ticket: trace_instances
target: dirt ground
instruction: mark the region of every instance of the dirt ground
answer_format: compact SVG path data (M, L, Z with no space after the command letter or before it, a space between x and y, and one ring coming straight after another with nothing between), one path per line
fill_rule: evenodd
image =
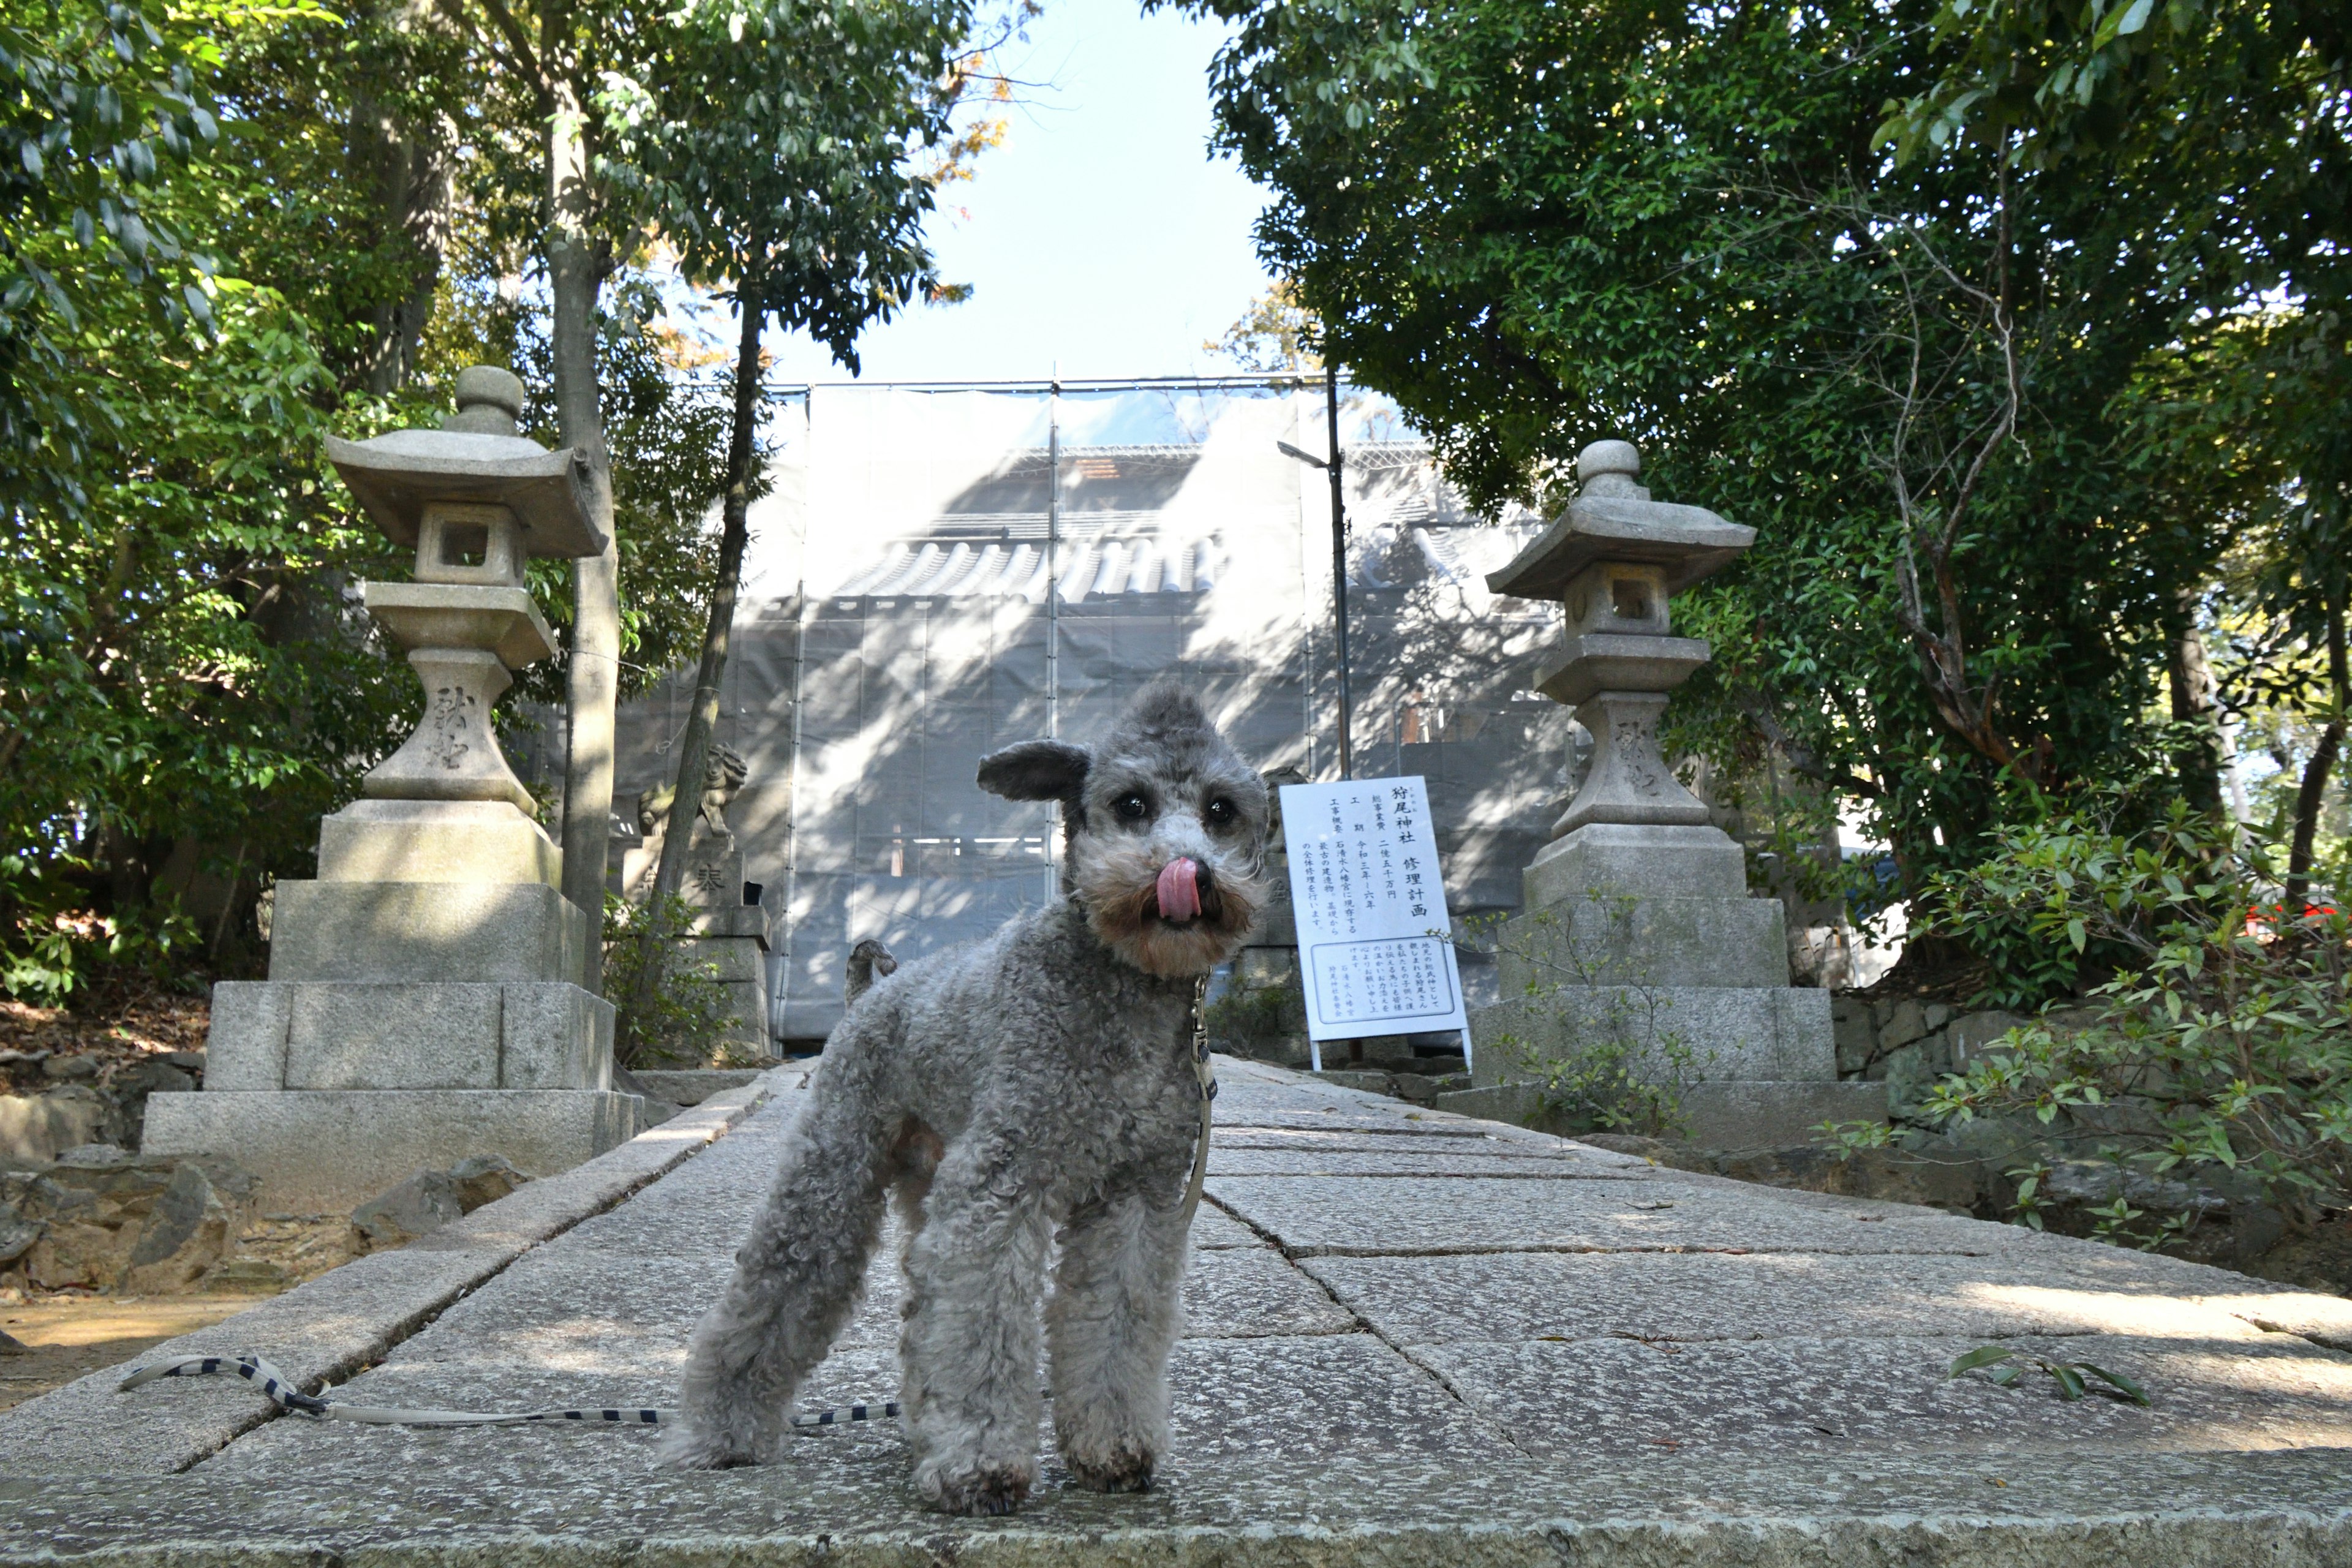
M26 1348L20 1352L0 1346L0 1410L5 1410L95 1371L126 1362L157 1343L215 1323L254 1305L258 1298L249 1294L222 1296L110 1297L78 1293L63 1293L12 1304L0 1300L0 1328Z

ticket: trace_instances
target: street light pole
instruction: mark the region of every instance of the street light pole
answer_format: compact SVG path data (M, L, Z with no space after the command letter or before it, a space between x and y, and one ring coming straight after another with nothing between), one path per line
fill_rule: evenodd
M1352 779L1351 700L1346 576L1347 573L1346 528L1343 487L1343 454L1339 444L1336 367L1328 362L1325 367L1328 459L1319 458L1285 441L1276 441L1278 448L1293 458L1327 472L1329 484L1334 581L1338 689L1338 734L1340 778Z
M1343 455L1339 442L1336 364L1327 359L1325 375L1329 458L1327 470L1329 483L1333 552L1339 721L1339 756L1341 779L1352 779L1351 705L1347 584L1346 527L1343 491Z

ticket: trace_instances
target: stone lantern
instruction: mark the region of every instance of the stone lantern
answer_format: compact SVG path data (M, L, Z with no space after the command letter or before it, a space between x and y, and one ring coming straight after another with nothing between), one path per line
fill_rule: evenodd
M1754 531L1704 509L1657 502L1636 481L1640 457L1630 443L1605 440L1588 447L1578 460L1580 494L1547 532L1488 581L1495 592L1562 602L1566 614L1564 652L1539 675L1538 689L1573 709L1596 747L1582 788L1551 831L1555 841L1588 823L1705 827L1708 811L1675 776L1658 751L1659 723L1670 692L1709 659L1704 640L1671 637L1670 595L1729 564L1753 542Z
M536 820L536 803L503 759L490 718L515 669L552 654L554 639L523 584L527 560L597 555L605 542L589 520L576 451L551 452L517 432L522 384L506 370L476 365L457 378L458 411L437 430L403 430L357 443L329 439L327 455L382 531L415 551L412 583L367 583L363 603L422 680L426 700L415 733L362 782L360 800L321 821L317 879L277 884L268 980L216 985L204 1094L157 1098L146 1121L145 1146L153 1152L215 1151L236 1158L285 1201L323 1206L363 1200L421 1168L497 1152L533 1175L570 1167L634 1135L642 1101L612 1090L613 1007L572 983L596 925L561 894L561 853Z
M1790 987L1783 910L1777 899L1748 897L1742 846L1709 823L1708 808L1678 781L1659 747L1660 721L1671 693L1710 658L1705 640L1672 636L1671 595L1734 562L1755 532L1702 508L1656 501L1638 481L1639 452L1622 440L1592 443L1579 457L1580 494L1547 531L1486 581L1495 593L1561 602L1565 614L1563 647L1537 677L1543 693L1571 707L1596 743L1584 781L1524 877L1523 911L1502 926L1496 963L1505 1002L1472 1014L1476 1073L1472 1089L1440 1099L1448 1109L1522 1119L1537 1101L1531 1084L1545 1061L1599 1047L1625 1052L1640 1073L1699 1080L1679 1093L1693 1137L1719 1149L1802 1142L1818 1121L1883 1115L1884 1086L1838 1082L1827 992Z

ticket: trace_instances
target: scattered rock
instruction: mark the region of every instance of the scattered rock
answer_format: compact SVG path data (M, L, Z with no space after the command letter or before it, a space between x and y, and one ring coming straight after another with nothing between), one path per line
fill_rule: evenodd
M1925 1008L1916 999L1907 998L1895 1004L1879 1031L1881 1051L1892 1050L1923 1038L1929 1033Z
M278 1294L297 1282L295 1274L282 1264L269 1259L241 1256L226 1258L205 1274L200 1283L205 1290L227 1294Z
M419 1170L400 1184L353 1209L351 1217L356 1253L400 1247L510 1194L531 1179L499 1153L470 1156L448 1170Z
M164 1053L158 1059L169 1065L192 1073L202 1074L206 1063L206 1052L202 1049L176 1050Z
M184 1289L233 1250L256 1183L249 1173L213 1156L142 1156L112 1144L87 1143L70 1149L45 1170L0 1173L0 1269L21 1268L26 1281L38 1289L129 1289L143 1294Z
M465 1212L449 1172L420 1169L402 1183L353 1209L351 1221L359 1245L354 1249L362 1252L398 1247L458 1219Z
M31 1348L4 1331L0 1331L0 1356L29 1355L32 1352Z
M510 1194L530 1179L499 1153L474 1155L458 1163L448 1173L459 1207L465 1214Z
M198 1087L194 1074L159 1058L136 1063L116 1074L112 1085L119 1093L192 1092Z
M239 1228L234 1209L217 1194L201 1167L193 1163L179 1165L152 1208L130 1252L127 1268L119 1282L123 1289L137 1294L158 1294L184 1289L233 1252Z
M46 1164L66 1149L92 1142L108 1131L112 1119L110 1102L86 1084L69 1082L36 1095L0 1095L0 1158L26 1164Z
M97 1078L101 1065L95 1056L78 1055L69 1057L51 1057L42 1063L42 1073L47 1078L59 1080L86 1080Z

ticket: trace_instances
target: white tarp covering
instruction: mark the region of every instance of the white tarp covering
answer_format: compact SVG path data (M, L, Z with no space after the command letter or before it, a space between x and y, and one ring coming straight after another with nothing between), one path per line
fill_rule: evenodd
M1085 742L1150 678L1171 671L1194 685L1239 749L1265 769L1296 764L1313 779L1337 776L1328 488L1323 476L1279 452L1277 439L1320 455L1326 446L1321 391L1228 385L1087 394L825 386L779 402L772 426L774 493L756 509L719 735L748 760L750 782L729 813L772 921L776 1030L782 1038L820 1037L838 1016L846 950L870 934L907 959L976 936L1052 888L1050 806L999 801L975 786L976 762L989 750L1050 731ZM1532 668L1559 634L1559 607L1493 596L1480 580L1536 531L1528 516L1493 524L1467 515L1389 411L1343 392L1342 441L1349 448L1350 620L1358 773L1425 774L1451 906L1457 916L1517 906L1519 879L1565 790L1567 714L1530 691ZM626 819L635 792L672 775L693 675L688 668L623 710L617 816ZM1049 437L1059 426L1059 530L1050 525ZM534 772L560 776L560 733Z

